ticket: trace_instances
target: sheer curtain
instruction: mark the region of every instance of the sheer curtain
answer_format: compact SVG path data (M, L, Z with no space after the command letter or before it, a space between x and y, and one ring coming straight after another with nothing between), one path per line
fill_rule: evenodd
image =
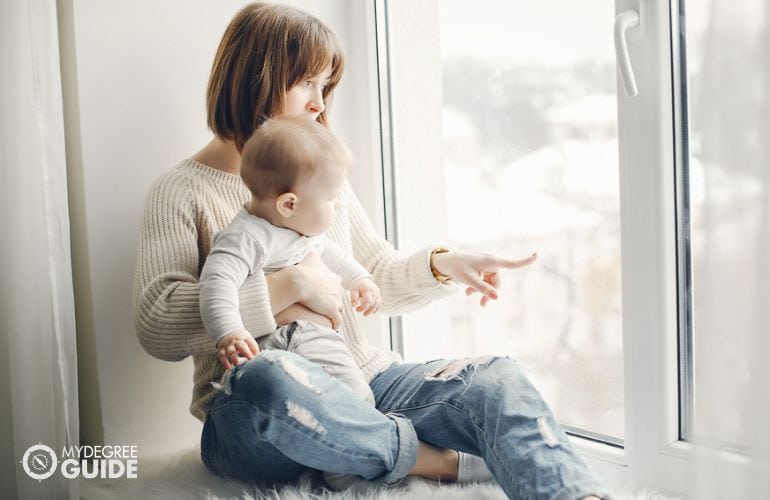
M701 351L700 363L696 360L696 373L699 386L696 413L698 434L692 439L696 451L691 465L690 498L700 500L713 500L729 498L754 499L770 499L770 404L770 303L770 267L765 260L759 273L762 290L758 290L752 321L755 327L750 331L748 342L750 352L739 366L722 364L724 352L715 341ZM739 442L719 440L719 435L728 427L732 427L735 421L741 428L732 432ZM765 228L763 232L763 254L767 257L770 253L769 231ZM731 336L749 332L723 331L723 342L729 343ZM770 192L765 197L765 216L770 216Z
M0 1L0 179L0 220L3 226L0 241L0 414L0 465L3 489L1 495L8 498L75 498L79 497L77 481L64 479L59 472L40 482L27 476L20 463L25 451L38 442L50 446L59 455L63 446L78 445L78 411L76 337L72 283L61 84L60 79L56 4L55 0Z
M728 498L770 499L770 58L766 49L770 46L770 5L764 0L709 0L686 3L688 68L690 89L690 179L692 212L695 394L694 431L695 459L692 464L691 497L700 500Z

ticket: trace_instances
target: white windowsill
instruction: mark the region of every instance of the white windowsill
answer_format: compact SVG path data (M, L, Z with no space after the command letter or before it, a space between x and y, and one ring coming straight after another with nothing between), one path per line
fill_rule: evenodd
M569 437L570 441L576 450L581 456L624 467L628 466L624 449L583 438L570 435Z

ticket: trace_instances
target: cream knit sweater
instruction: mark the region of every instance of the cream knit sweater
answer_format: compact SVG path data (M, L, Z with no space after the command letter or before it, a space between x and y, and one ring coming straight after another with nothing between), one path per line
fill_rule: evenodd
M200 318L198 278L215 234L226 226L249 198L249 193L239 176L225 173L188 158L160 176L151 188L146 201L134 286L134 316L139 342L148 353L162 360L177 361L193 355L194 367L194 385L190 411L197 419L204 420L207 405L214 395L211 382L222 376L223 370ZM373 229L350 186L346 184L338 214L326 234L361 263L373 276L382 293L383 301L380 311L392 315L418 309L433 300L453 293L458 287L437 282L431 274L429 260L432 247L428 247L410 256L401 255ZM400 358L396 353L373 348L367 343L359 325L357 313L346 303L341 331L356 361L368 380ZM240 293L240 311L246 329L254 332L275 329L265 277L255 275L248 278Z

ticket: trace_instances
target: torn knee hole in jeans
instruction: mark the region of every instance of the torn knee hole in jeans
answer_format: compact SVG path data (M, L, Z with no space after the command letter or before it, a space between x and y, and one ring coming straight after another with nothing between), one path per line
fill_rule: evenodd
M283 357L274 358L265 356L268 362L272 364L276 362L280 365L284 372L296 382L317 394L321 393L320 389L314 385L308 373L304 369L287 359ZM222 391L228 395L232 395L232 382L234 370L232 367L226 371L218 381L211 381L210 383L216 391Z
M497 357L489 355L472 358L465 358L454 361L433 372L427 374L427 378L431 380L442 380L446 381L451 380L463 380L461 374L464 370L469 369L475 370L479 367L487 365Z
M286 405L288 415L304 426L320 434L325 434L326 430L323 426L313 415L308 409L298 404L287 400Z
M307 371L298 366L284 357L278 358L279 363L283 369L293 380L316 393L316 394L320 394L320 390L314 385Z

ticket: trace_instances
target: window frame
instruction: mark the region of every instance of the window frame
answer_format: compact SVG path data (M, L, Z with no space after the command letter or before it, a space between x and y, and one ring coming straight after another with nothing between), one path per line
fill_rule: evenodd
M679 19L676 6L668 3L616 0L616 14L630 8L637 9L641 19L641 40L629 41L629 51L640 94L630 99L618 95L618 117L621 195L622 270L626 429L625 448L634 483L681 493L685 490L686 466L686 444L680 440L679 404L679 349L676 198L675 174L677 161L675 126L676 73L672 69L678 62L678 41L672 37L672 20Z

